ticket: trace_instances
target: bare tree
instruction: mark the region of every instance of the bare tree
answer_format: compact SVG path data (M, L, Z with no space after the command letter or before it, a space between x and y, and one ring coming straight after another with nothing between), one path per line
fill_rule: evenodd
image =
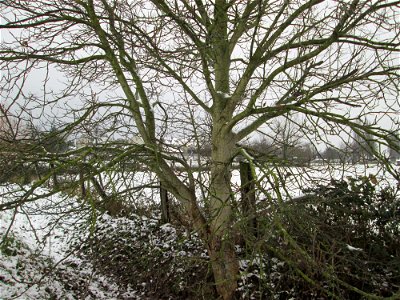
M389 157L390 159L395 161L399 159L400 159L400 142L399 133L397 132L392 132L391 135L393 139L393 145L389 147Z
M208 251L218 293L224 299L231 299L237 287L239 266L234 247L233 191L231 181L231 167L233 159L241 150L240 143L269 121L292 112L305 116L311 130L302 129L308 134L322 136L321 130L331 127L336 132L355 130L360 134L369 134L384 144L394 143L387 138L388 131L377 125L357 123L360 116L370 113L389 118L399 107L399 67L398 63L399 43L399 1L365 0L339 1L308 0L304 1L247 1L209 0L177 1L153 0L149 1L111 0L4 0L0 3L4 20L0 29L9 32L9 38L1 44L0 55L2 73L1 94L24 112L37 116L35 109L52 107L58 103L58 113L64 111L68 124L60 131L71 134L86 124L100 124L109 129L104 134L136 132L144 142L113 150L111 161L102 167L110 167L120 159L140 150L144 157L141 161L157 175L165 188L179 200L195 229L200 234ZM211 120L209 136L211 146L210 177L202 200L196 193L197 179L182 154L174 151L166 151L165 137L174 137L178 141L194 132L198 121L206 116ZM29 73L37 69L43 74L42 89L36 97L26 91ZM58 91L50 88L53 73L65 74L64 86ZM175 171L172 162L187 170L184 181ZM189 115L190 109L194 114L190 122L181 117ZM201 200L206 202L207 215L200 206ZM0 205L1 210L11 205Z
M301 125L295 124L297 123L295 117L287 114L278 119L274 119L270 127L272 131L271 136L272 142L270 143L276 147L281 158L285 161L289 159L293 160L293 157L298 156L294 153L301 147L301 144L305 141L302 141L302 133L299 129Z
M359 163L365 161L369 161L375 158L374 152L376 154L378 144L375 137L372 133L366 132L360 132L355 128L353 144L352 142L351 146L351 154L353 163ZM365 125L369 125L368 120Z
M336 148L337 147L328 146L321 154L321 156L322 158L327 160L328 161L335 161L343 163L346 159L346 154L344 153L344 149Z

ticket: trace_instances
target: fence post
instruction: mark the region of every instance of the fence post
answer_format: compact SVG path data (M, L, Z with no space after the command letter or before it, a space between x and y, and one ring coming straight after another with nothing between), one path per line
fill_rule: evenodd
M86 189L83 166L79 166L79 180L81 192L81 196L83 200L84 202L87 194Z
M170 221L169 202L168 194L167 190L163 187L162 183L160 181L160 190L161 208L161 220L162 224L169 223Z
M56 169L54 164L52 161L50 164L50 169L53 173L52 175L53 183L53 187L54 189L58 189L59 187L58 181L57 174L55 170Z
M247 218L247 227L249 232L253 237L257 237L257 229L256 208L255 185L255 179L251 171L251 167L249 162L241 160L239 170L240 168L241 190L241 194L242 202L241 200L242 207L242 211L245 218Z

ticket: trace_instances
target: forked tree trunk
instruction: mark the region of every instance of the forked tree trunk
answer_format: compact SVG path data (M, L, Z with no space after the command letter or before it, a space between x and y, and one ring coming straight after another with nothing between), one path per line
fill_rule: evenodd
M219 179L212 175L211 183L211 190L213 194L210 199L211 212L213 213L210 222L207 222L198 208L195 204L197 200L192 200L193 205L186 206L186 210L192 222L194 227L200 234L207 248L214 277L216 288L218 293L222 299L227 300L233 299L234 294L236 290L239 271L239 265L235 251L234 236L232 230L232 211L230 203L230 176L219 176ZM195 191L192 191L192 194L187 194L186 198L196 199ZM184 190L179 194L182 195L186 194ZM219 180L225 178L221 181Z

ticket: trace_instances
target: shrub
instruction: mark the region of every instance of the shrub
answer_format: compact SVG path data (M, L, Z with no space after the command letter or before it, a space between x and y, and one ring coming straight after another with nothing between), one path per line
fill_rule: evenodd
M258 287L258 291L252 291L253 295L260 294L278 299L287 299L291 297L313 299L329 298L346 299L363 299L371 294L383 297L396 297L400 283L400 200L393 189L388 187L380 190L376 189L374 177L362 177L339 181L333 180L326 186L321 185L307 190L304 197L287 202L262 216L266 221L260 223L263 238L268 237L263 241L258 240L260 252L265 252L263 265L255 267L265 275L257 279L254 285Z
M333 181L328 185L320 185L306 191L304 196L258 212L258 237L245 237L246 243L235 246L240 262L241 277L236 295L237 299L364 299L372 295L384 297L397 297L400 283L400 199L392 188L376 189L374 177L362 177L356 179L350 178L346 181ZM113 279L118 285L138 291L142 296L154 299L214 299L216 295L214 290L206 252L197 236L189 237L182 228L168 224L161 226L155 218L134 215L129 218L113 218L104 214L96 223L92 232L76 244L82 259L90 259L96 271Z
M113 218L104 214L96 223L94 229L78 247L80 256L90 260L95 267L96 271L111 277L121 286L130 287L139 292L145 297L150 297L154 299L167 299L171 298L188 299L199 299L203 296L213 299L215 291L209 283L211 278L208 271L207 256L199 239L193 234L190 239L185 232L181 232L170 224L160 226L157 220L135 215L130 218Z

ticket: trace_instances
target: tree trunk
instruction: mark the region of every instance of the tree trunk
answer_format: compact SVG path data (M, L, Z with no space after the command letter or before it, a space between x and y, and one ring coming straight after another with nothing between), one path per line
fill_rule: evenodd
M218 235L213 236L209 251L210 261L212 268L217 291L220 296L225 300L233 299L236 290L239 271L239 267L238 262L235 251L234 244L231 238L224 238L223 236L216 234Z
M231 200L232 195L231 186L231 162L234 145L232 136L228 133L225 133L218 125L225 123L220 122L215 128L212 140L213 140L210 191L210 211L211 215L210 230L209 253L216 286L219 295L224 299L232 299L236 290L239 271L239 266L235 251L234 236L232 231L233 218Z

